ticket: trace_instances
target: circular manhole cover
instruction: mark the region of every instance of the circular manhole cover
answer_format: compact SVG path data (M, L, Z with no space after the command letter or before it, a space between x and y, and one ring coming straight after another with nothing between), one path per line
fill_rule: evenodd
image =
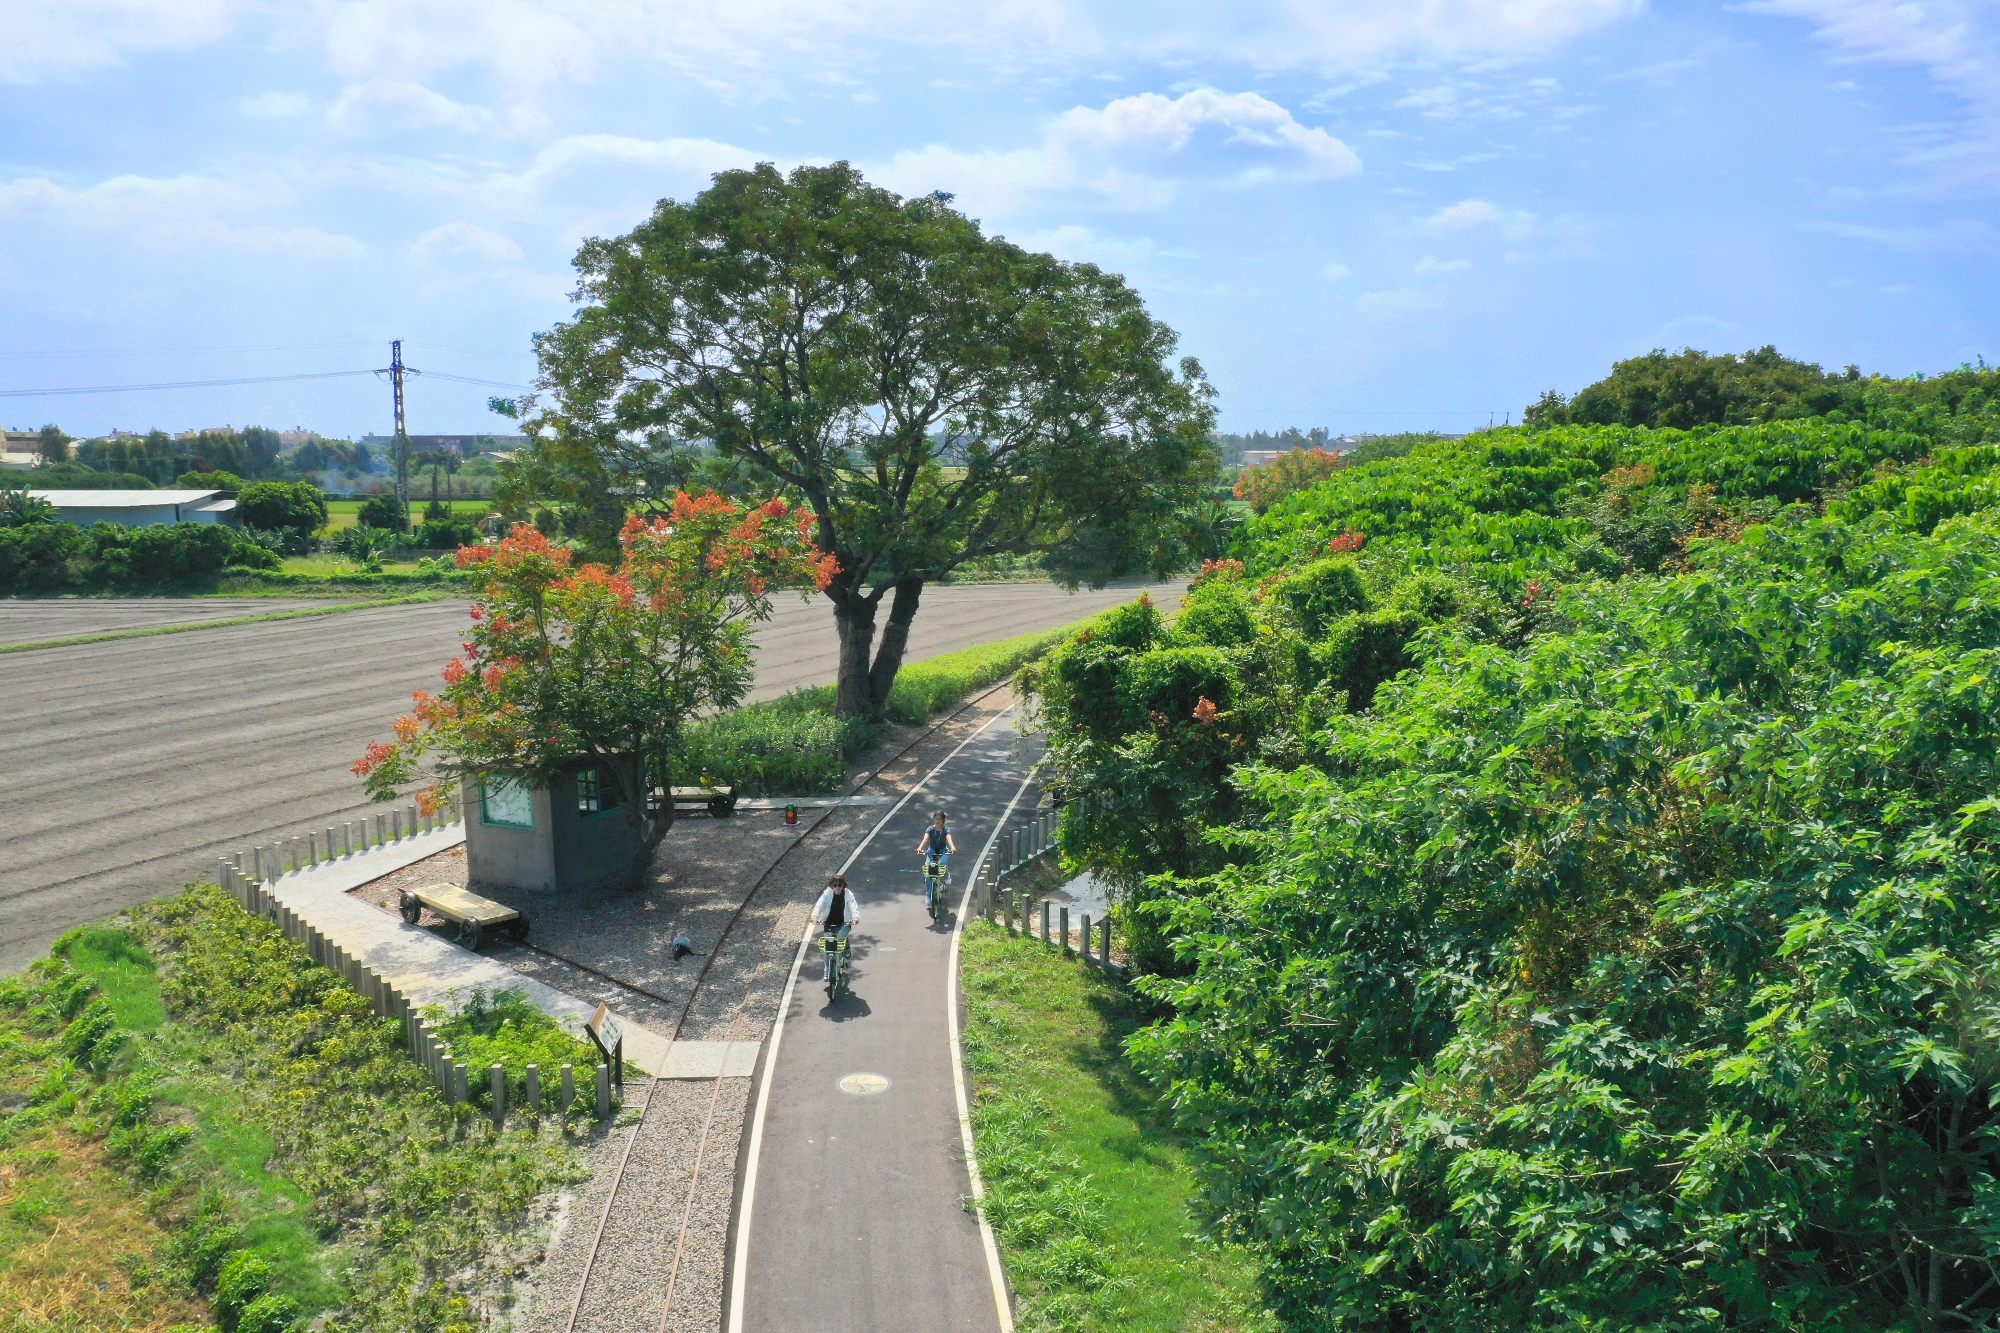
M856 1096L871 1096L887 1090L891 1082L883 1076L870 1073L856 1073L842 1078L838 1085L843 1092Z

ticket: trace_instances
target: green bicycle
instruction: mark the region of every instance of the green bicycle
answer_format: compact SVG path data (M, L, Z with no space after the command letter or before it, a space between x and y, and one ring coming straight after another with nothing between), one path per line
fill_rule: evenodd
M835 1001L846 987L849 945L849 940L845 933L824 933L820 940L820 947L825 957L825 984L828 1001Z
M940 919L946 908L946 889L949 883L948 857L933 857L926 860L923 870L925 880L927 909L933 922Z

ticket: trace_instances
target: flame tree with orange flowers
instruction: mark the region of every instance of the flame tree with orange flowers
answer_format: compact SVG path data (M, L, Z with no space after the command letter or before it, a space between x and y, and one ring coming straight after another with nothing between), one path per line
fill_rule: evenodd
M671 800L648 810L649 773L665 781L681 748L686 727L701 715L739 703L753 681L750 629L768 616L775 592L823 590L838 571L836 560L817 549L811 536L816 517L776 499L748 510L720 496L677 493L666 515L628 520L619 537L624 559L616 570L584 562L524 524L494 547L462 547L457 562L487 574L463 652L445 665L440 693L416 692L412 713L395 720L393 742L372 744L353 768L376 800L392 800L411 783L424 783L416 798L426 811L450 804L458 780L502 773L544 787L586 758L615 780L620 809L636 840L627 883L641 885L673 817Z

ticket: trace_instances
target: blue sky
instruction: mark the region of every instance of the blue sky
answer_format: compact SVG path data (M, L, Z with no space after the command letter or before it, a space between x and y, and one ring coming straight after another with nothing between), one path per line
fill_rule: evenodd
M1465 429L1602 376L1613 360L1657 346L1739 350L1770 343L1797 357L1895 374L1940 370L2000 349L1995 194L2000 185L2000 8L1990 3L1793 0L1671 5L1622 0L1427 0L1282 4L1001 0L979 9L877 0L6 0L0 100L0 390L235 378L378 367L397 336L412 366L512 384L533 378L530 335L566 317L577 240L629 230L659 197L690 197L720 168L847 159L899 192L949 191L993 233L1125 274L1212 376L1224 428ZM388 390L372 378L57 398L0 397L0 422L86 432L256 423L355 434L389 428ZM413 433L505 429L480 386L419 378L410 391Z

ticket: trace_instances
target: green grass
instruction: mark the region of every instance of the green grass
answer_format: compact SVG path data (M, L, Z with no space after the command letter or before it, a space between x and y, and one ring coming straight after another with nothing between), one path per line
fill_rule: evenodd
M367 497L353 498L328 498L327 503L328 520L321 533L331 533L356 525L359 510ZM448 504L454 515L483 518L494 511L494 503L489 499L471 499L455 498ZM412 502L413 517L420 522L429 502L426 498L414 498Z
M441 593L426 593L398 597L357 601L326 607L298 609L211 620L147 627L0 646L0 654L21 652L123 639L146 637L270 621L326 616L357 610L437 600Z
M180 896L143 905L118 923L72 931L26 973L0 984L0 1181L0 1333L197 1328L204 1296L223 1304L234 1273L256 1270L249 1292L305 1318L324 1313L327 1332L471 1333L484 1324L470 1293L505 1292L527 1207L542 1193L580 1176L577 1136L604 1132L579 1109L497 1131L471 1108L445 1106L422 1069L397 1048L399 1028L267 922L244 913L215 886L195 886ZM514 1014L499 1013L488 1043L513 1041ZM535 1021L524 1034L540 1054L550 1035Z
M904 665L898 674L890 696L888 710L891 718L908 723L918 723L982 688L998 683L1094 621L1094 616L1054 629L1035 632Z
M1123 985L1038 942L976 920L963 936L961 979L966 1001L964 1047L974 1095L973 1120L980 1167L989 1187L988 1209L1012 1283L1022 1299L1021 1328L1103 1333L1270 1333L1277 1327L1260 1306L1252 1263L1242 1252L1197 1237L1187 1206L1195 1187L1187 1147L1151 1088L1125 1058L1122 1043L1148 1016Z

